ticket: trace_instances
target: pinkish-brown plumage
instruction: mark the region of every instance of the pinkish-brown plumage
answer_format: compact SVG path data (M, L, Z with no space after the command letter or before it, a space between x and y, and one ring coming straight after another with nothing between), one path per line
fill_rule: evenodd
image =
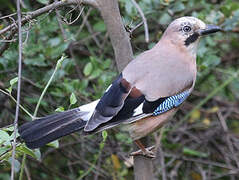
M137 140L141 138L161 127L164 123L168 121L177 110L178 106L182 104L192 91L195 84L197 70L196 65L196 52L198 43L201 36L219 31L221 29L216 26L208 26L199 19L192 17L183 17L175 20L170 24L159 41L153 48L142 53L129 63L128 65L106 91L101 99L75 109L42 118L36 120L25 124L19 128L19 132L22 139L24 139L28 147L33 148L39 147L58 138L80 130L85 134L90 134L104 130L118 125L123 124L133 140ZM138 141L136 142L145 154L147 152Z

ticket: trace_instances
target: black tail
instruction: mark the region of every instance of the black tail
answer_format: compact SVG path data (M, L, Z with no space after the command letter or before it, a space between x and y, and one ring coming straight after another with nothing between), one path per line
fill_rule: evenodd
M82 120L82 117L88 113L89 112L80 111L79 107L71 110L63 112L37 119L33 121L23 124L18 130L20 136L25 142L28 147L33 149L34 148L38 148L42 146L63 136L65 136L79 130L83 129L86 123L87 122Z

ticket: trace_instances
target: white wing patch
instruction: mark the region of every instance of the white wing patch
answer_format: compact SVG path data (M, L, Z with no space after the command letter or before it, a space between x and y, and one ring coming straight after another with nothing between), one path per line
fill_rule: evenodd
M79 107L80 111L83 111L88 112L88 113L82 116L82 118L81 116L82 120L87 121L89 120L93 113L99 101L99 100L100 99L96 100L90 103L83 105Z
M79 107L80 111L83 111L88 112L88 113L82 116L82 120L87 121L90 119L97 105L100 100L99 98L98 100L96 100L90 103L83 105ZM106 89L105 93L106 92L111 88L112 84Z
M134 116L136 116L143 113L143 106L144 102L140 104L134 111L133 117Z
M111 88L112 84L111 83L105 91L105 93Z

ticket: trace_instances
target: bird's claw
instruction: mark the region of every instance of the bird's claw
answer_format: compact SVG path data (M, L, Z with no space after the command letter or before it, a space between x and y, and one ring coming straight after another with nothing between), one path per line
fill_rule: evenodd
M156 156L154 152L152 151L154 148L154 146L150 146L152 147L145 148L145 151L141 150L141 149L137 151L130 153L130 156L135 156L140 155L150 158L155 158Z

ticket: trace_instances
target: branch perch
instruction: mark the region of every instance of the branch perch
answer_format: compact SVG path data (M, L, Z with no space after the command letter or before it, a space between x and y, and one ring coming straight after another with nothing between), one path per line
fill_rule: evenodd
M119 71L121 72L126 65L133 59L133 54L129 36L127 33L123 24L121 16L119 11L118 2L117 0L97 0L97 6L107 27L107 30L114 50L115 58L117 65Z
M68 1L63 1L55 2L51 4L39 9L32 12L28 12L26 16L22 18L21 22L22 26L26 24L29 21L45 13L58 8L70 5L79 4L79 3L86 4L90 5L94 7L97 7L96 1L94 0L66 0ZM11 31L6 37L4 40L11 40L17 31L18 28L15 23L13 23L8 26L0 30L0 35L2 35L10 31ZM9 47L9 43L4 43L0 49L0 56L2 55L5 50Z
M133 59L133 54L129 36L127 33L123 24L118 5L118 1L116 0L97 0L97 6L107 27L107 30L114 50L115 58L117 65L119 71L121 72L126 65ZM135 180L144 180L153 179L153 167L152 160L144 157L145 156L135 156L134 159L134 168Z

